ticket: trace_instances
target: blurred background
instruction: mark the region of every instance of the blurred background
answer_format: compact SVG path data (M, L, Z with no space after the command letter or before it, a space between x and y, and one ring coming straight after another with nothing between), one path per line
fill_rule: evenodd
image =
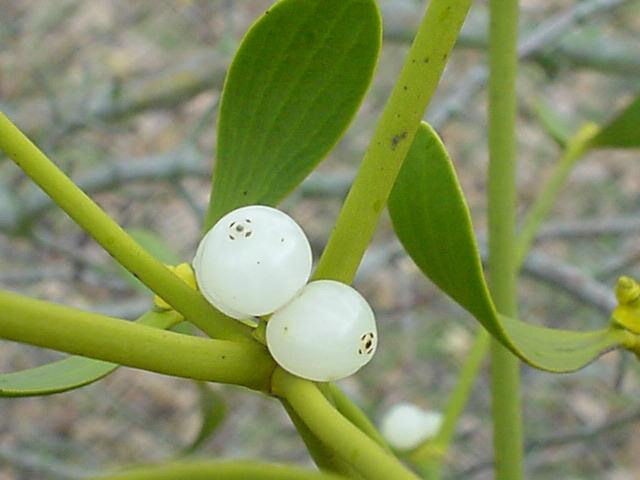
M268 0L82 1L0 0L0 108L116 219L167 261L192 260L210 190L210 171L214 160L216 115L224 74L245 30L272 3ZM0 480L73 479L114 467L174 458L192 443L200 428L200 388L193 382L122 368L100 382L76 391L41 398L0 399ZM586 121L602 121L628 102L640 87L640 2L636 0L522 0L518 184L522 213L530 205L560 154L548 126L573 132ZM589 154L575 168L524 269L521 284L521 316L528 321L583 330L606 324L615 280L621 272L640 278L640 178L637 151L603 151ZM361 373L340 383L376 422L394 402L409 401L431 410L444 407L478 325L425 279L399 247L385 215L354 284L369 299L378 315L381 343L376 357ZM551 375L523 367L524 415L529 479L640 479L640 403L639 368L635 359L616 351L572 375ZM112 259L43 196L11 162L0 161L0 288L125 318L134 318L150 306L151 296L128 278ZM282 205L309 234L318 259L425 6L423 0L380 0L385 26L384 45L374 84L351 129L318 170ZM476 2L426 118L438 129L454 159L481 239L485 228L486 139L486 3ZM300 441L277 401L237 388L215 386L211 388L226 405L226 415L215 433L191 455L209 458L247 457L311 464ZM447 479L492 479L489 394L484 370L458 428L456 441L448 458ZM0 372L16 371L63 357L57 353L1 341Z

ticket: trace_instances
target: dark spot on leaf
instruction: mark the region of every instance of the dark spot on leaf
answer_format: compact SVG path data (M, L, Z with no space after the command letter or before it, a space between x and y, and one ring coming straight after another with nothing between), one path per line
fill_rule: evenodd
M248 191L243 191L243 196L247 196L248 195Z
M423 63L428 64L430 62L430 58L428 56L423 59Z
M446 52L444 55L443 53L442 59L443 61L447 59L448 54Z
M403 90L407 91L408 90L408 86L406 85L404 85L403 88Z
M402 132L397 134L392 137L391 142L391 150L395 150L399 143L407 137L407 133L408 132L404 131Z
M222 355L221 358L223 360L227 359L226 358L226 355Z

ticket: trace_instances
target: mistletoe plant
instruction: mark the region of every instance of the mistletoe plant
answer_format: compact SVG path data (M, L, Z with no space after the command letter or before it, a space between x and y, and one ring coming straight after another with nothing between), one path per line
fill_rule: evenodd
M518 360L550 372L575 372L609 349L624 348L640 353L640 288L631 278L621 279L617 292L620 303L607 327L590 333L551 329L516 319L515 274L574 162L592 148L639 146L640 100L636 101L604 127L589 125L565 142L565 155L525 221L519 236L515 237L515 101L517 1L491 1L490 69L490 242L491 290L484 276L469 213L451 161L437 133L421 120L433 95L472 0L431 0L321 258L312 275L310 251L300 227L274 208L324 159L351 122L370 84L381 45L381 20L374 0L282 0L266 11L247 33L229 69L220 106L213 185L203 240L194 259L195 280L190 265L166 266L145 250L59 169L4 115L0 114L0 149L120 264L156 294L156 307L132 322L33 299L9 292L0 292L0 337L72 354L65 359L28 370L0 375L0 396L21 397L65 392L102 379L121 365L195 380L238 385L279 398L321 472L249 461L219 462L181 462L141 468L102 477L111 479L228 478L325 478L410 479L418 475L400 459L401 455L426 475L435 478L491 336L497 476L509 480L521 478L521 440L518 399ZM426 276L485 327L472 350L444 419L416 418L436 432L432 440L413 432L419 444L395 441L393 451L364 414L332 381L353 373L371 357L378 341L371 308L350 284L387 203L397 235L410 256ZM170 331L183 320L200 329L204 336Z

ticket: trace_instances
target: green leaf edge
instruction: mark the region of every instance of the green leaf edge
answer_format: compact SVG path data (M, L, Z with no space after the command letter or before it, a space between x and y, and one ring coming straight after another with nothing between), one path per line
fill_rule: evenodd
M497 311L491 297L484 273L480 255L472 224L470 212L449 155L441 139L432 127L426 123L422 122L415 137L414 142L403 167L412 165L411 160L412 156L422 154L413 147L425 139L424 135L430 137L427 141L434 141L441 155L433 156L444 162L445 170L457 198L459 208L462 213L458 227L464 229L468 251L472 258L472 264L468 266L474 279L473 289L479 303L473 304L459 294L448 290L446 285L431 276L428 271L419 263L404 240L398 222L401 205L402 176L400 175L389 200L389 210L394 228L401 242L420 270L444 292L475 317L490 334L526 363L538 369L556 373L564 373L578 370L591 362L599 356L621 345L625 337L625 333L619 329L609 328L587 332L550 328L527 323L501 315ZM539 341L543 335L545 341L553 340L546 345ZM558 359L562 360L563 365L558 365ZM523 343L522 338L530 339Z

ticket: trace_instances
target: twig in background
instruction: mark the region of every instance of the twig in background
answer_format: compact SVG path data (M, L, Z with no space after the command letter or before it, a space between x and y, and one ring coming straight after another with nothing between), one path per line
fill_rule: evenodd
M584 220L572 221L565 221L554 223L550 223L542 227L537 237L537 241L543 241L548 239L565 238L582 238L589 239L596 236L601 236L627 234L640 232L640 218L635 216L631 217L599 218Z
M523 264L523 272L530 276L560 289L580 301L596 309L608 317L617 304L613 291L613 287L608 287L593 279L577 268L544 254L536 252L531 252Z
M572 26L582 22L591 17L604 12L608 12L628 2L628 0L587 0L576 4L571 8L543 22L519 42L518 51L519 59L526 60L547 48L569 32ZM437 104L427 113L427 119L435 128L439 128L471 102L476 93L485 86L488 76L488 69L484 66L475 66L460 80L450 96Z
M617 304L613 293L613 289L588 276L584 272L560 259L537 252L532 252L523 264L522 272L544 283L555 286L570 296L608 316ZM371 276L374 271L382 269L395 259L406 255L398 241L394 240L385 244L369 249L363 260L357 275L356 280ZM481 252L483 263L486 259L486 248L481 245Z
M597 439L599 435L619 429L631 426L640 421L640 409L636 409L608 419L595 426L585 426L567 431L536 439L533 439L525 443L525 453L530 453L550 448L567 445L574 443L593 441ZM485 459L476 463L465 469L456 473L456 478L462 478L467 479L479 474L493 466L493 461L489 459Z
M634 238L630 245L617 256L606 260L603 265L599 267L596 277L600 279L605 280L624 273L634 266L636 264L640 263L640 246Z
M60 462L49 456L40 453L32 452L24 448L16 449L0 445L0 458L8 463L25 470L47 475L45 478L66 480L86 478L89 475L95 475L99 472L92 472L83 467L79 467L65 464Z

